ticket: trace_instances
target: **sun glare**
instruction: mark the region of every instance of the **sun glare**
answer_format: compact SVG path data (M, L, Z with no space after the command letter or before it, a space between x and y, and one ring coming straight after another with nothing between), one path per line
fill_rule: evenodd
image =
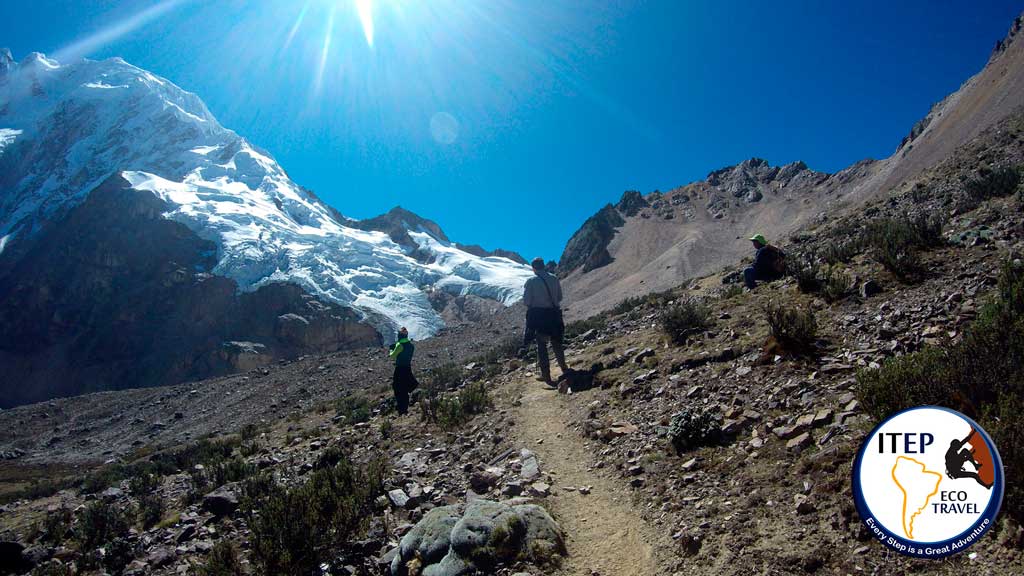
M373 47L374 41L373 2L373 0L355 0L355 7L363 29L368 46Z

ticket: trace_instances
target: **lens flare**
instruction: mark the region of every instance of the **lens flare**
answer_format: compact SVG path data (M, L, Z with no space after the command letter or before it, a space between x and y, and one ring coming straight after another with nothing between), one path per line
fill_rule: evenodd
M109 26L71 44L57 51L54 57L59 61L64 62L84 57L130 33L142 26L190 0L165 0L129 17L118 21Z
M300 12L284 43L283 48L285 50L290 46L294 39L304 20L310 6L310 2L307 1Z
M322 49L319 67L316 78L314 93L319 93L321 90L330 48L333 36L334 23L336 11L336 7L332 6L328 18Z
M361 23L368 46L373 47L374 41L374 32L373 11L372 0L355 0L355 5L358 16Z

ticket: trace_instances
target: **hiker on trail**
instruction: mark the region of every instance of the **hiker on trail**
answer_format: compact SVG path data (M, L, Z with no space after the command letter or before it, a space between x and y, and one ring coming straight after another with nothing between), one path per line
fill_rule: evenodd
M755 288L758 280L768 282L780 279L785 271L785 253L780 249L768 243L763 234L756 234L750 238L756 251L753 265L743 270L743 277L746 287L751 290Z
M556 386L551 377L547 345L550 341L557 362L564 374L570 371L565 361L563 343L564 324L561 310L562 292L558 278L546 271L544 259L537 257L531 263L535 276L526 281L524 288L524 303L527 307L525 345L529 345L532 340L536 340L539 367L542 381L552 387Z
M398 334L398 339L390 350L389 357L395 359L395 368L393 378L393 389L397 405L398 415L404 415L408 412L409 394L417 388L419 384L413 373L411 364L415 349L414 345L410 339L407 328L402 327Z

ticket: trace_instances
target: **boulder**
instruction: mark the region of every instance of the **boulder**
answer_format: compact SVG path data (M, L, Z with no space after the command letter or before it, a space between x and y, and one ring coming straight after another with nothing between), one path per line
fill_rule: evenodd
M215 516L219 517L226 516L237 510L239 503L237 488L236 484L227 484L204 496L203 501L203 508Z
M433 509L408 533L403 537L391 563L391 576L409 576L418 569L423 576L461 576L473 573L493 573L496 566L522 561L544 566L557 556L566 554L563 532L543 508L530 504L511 504L479 499L464 505L453 505Z

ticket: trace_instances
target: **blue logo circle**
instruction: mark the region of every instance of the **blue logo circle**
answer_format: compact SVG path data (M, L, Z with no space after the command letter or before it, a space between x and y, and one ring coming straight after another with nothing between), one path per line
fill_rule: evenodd
M1003 500L1004 480L1002 462L992 439L976 422L957 411L937 406L923 406L904 410L889 417L875 427L859 449L852 471L852 486L857 511L873 537L884 545L904 555L921 558L941 558L961 552L978 541L994 524Z

